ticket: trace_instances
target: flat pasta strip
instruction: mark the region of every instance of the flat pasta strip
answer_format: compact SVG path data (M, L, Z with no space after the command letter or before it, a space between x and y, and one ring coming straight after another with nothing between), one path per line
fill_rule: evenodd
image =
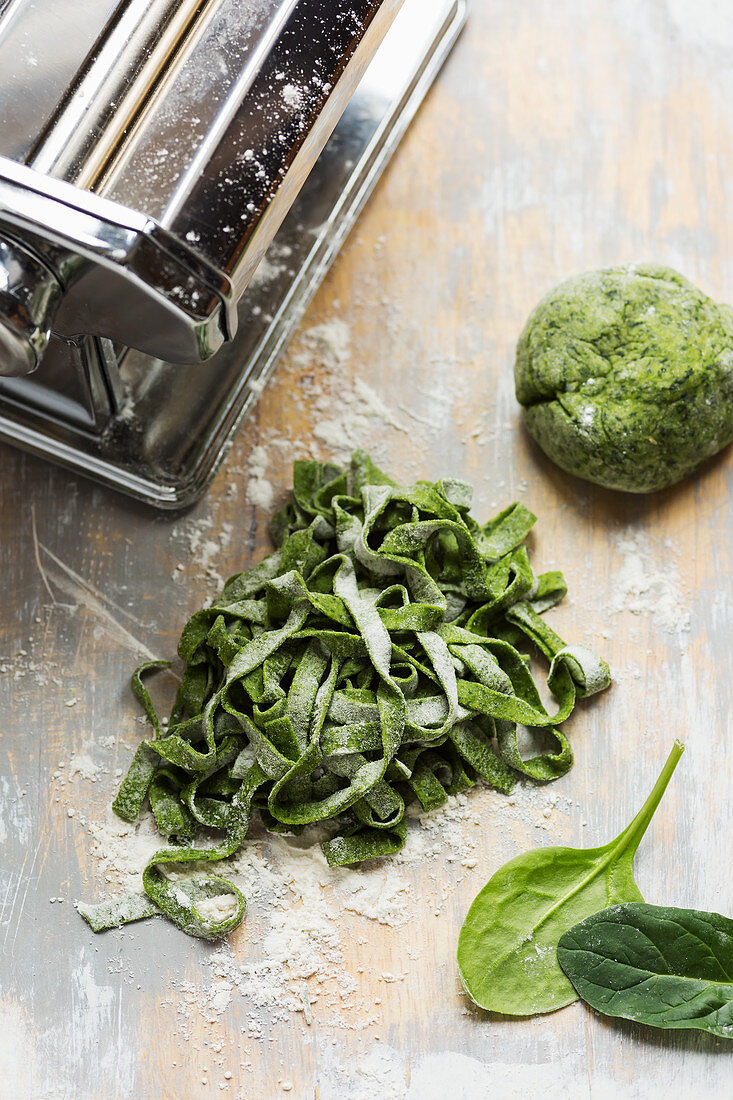
M155 732L139 746L113 806L129 822L148 804L167 846L155 853L142 874L143 893L78 909L95 931L161 914L190 934L212 940L233 930L244 917L247 902L233 883L204 869L233 855L243 844L253 811L269 829L296 831L313 822L328 822L334 835L322 845L330 866L348 865L399 851L406 841L406 807L415 800L427 812L480 779L508 794L520 774L544 783L565 774L572 764L572 747L560 727L581 697L603 689L611 682L607 665L582 646L568 646L540 617L567 592L561 573L534 575L524 541L536 518L522 505L514 503L481 527L470 515L471 488L454 478L399 487L359 451L347 470L312 460L295 463L293 498L270 524L277 551L255 567L230 579L212 606L196 612L183 630L178 651L185 669L168 724L160 722L143 678L166 662L147 663L133 674L133 689ZM542 703L524 648L528 645L549 661L547 683L557 708L551 714ZM518 726L534 730L551 747L530 758L521 752Z

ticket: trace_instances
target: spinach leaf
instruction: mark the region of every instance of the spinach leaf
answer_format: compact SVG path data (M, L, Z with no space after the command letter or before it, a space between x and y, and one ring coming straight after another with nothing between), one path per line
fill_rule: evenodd
M620 904L586 918L560 938L557 955L561 966L584 1002L603 1013L666 1029L695 1028L733 1040L733 920L716 913L635 903Z
M460 978L469 997L482 1008L511 1015L528 1015L553 1011L578 999L572 985L558 965L556 948L561 936L583 918L618 901L643 901L633 877L633 857L685 748L677 741L647 801L628 827L608 845L591 849L545 848L523 854L502 866L473 901L459 936L457 955Z

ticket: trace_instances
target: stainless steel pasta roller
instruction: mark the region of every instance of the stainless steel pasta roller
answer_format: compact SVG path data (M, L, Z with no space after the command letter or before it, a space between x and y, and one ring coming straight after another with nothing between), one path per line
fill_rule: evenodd
M465 14L462 0L0 0L0 436L161 507L181 507L203 492L236 428L249 409L460 30ZM254 277L270 245L289 260L268 279Z

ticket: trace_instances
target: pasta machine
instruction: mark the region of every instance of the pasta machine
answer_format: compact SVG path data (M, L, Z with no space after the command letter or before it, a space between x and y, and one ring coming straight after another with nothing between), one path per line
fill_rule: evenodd
M235 430L248 412L451 46L465 18L462 0L0 0L0 437L160 507L181 507L204 492ZM259 266L270 248L286 261Z

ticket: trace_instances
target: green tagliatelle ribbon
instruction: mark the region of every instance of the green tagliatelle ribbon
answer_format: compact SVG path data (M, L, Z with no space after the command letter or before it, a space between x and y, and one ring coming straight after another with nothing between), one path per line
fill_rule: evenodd
M231 578L213 605L196 613L185 627L177 650L186 667L167 728L160 723L143 678L166 662L145 664L133 674L133 690L154 728L154 737L139 746L113 805L117 815L132 823L147 801L168 844L153 856L142 874L145 893L79 909L96 931L152 915L165 915L190 934L212 939L233 930L245 916L246 900L232 883L211 873L186 874L187 867L224 860L241 848L254 807L268 829L296 832L309 823L329 821L337 834L322 845L329 865L346 865L399 851L405 842L405 807L415 799L428 811L482 779L508 793L521 773L543 783L565 774L573 763L570 745L560 727L577 700L609 686L609 667L581 645L567 646L539 617L566 594L561 573L533 574L524 541L536 517L517 502L481 527L470 515L471 488L456 479L398 487L373 465L367 454L356 452L349 471L313 460L295 463L293 499L271 522L277 551L254 568ZM553 715L544 708L526 657L516 647L530 640L549 660L548 686L558 706ZM548 733L555 748L527 758L519 748L518 725ZM212 830L223 835L218 845L206 846Z

